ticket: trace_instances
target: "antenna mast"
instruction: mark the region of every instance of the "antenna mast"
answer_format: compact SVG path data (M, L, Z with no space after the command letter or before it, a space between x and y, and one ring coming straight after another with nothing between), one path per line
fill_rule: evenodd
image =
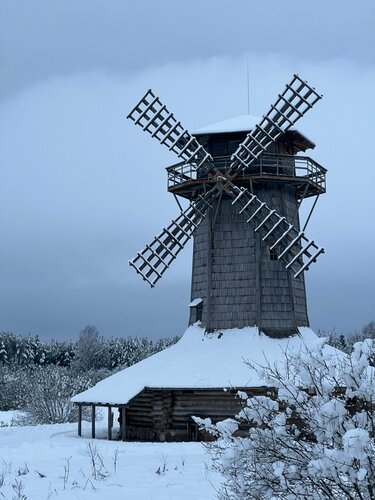
M248 59L246 60L247 66L247 113L249 116L250 112L250 96L249 85L250 87L249 80L249 64Z

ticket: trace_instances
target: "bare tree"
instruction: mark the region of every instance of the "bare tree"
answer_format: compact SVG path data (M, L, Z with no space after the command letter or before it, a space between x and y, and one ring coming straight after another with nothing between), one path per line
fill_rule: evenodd
M74 368L80 371L87 371L93 369L110 368L110 355L107 344L102 336L100 336L98 329L92 325L87 325L80 333L79 339L77 345L76 356L73 363Z

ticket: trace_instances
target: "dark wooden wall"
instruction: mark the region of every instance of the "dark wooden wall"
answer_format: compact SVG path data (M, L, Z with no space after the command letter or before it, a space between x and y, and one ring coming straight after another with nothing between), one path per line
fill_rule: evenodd
M239 412L241 400L236 396L238 389L225 391L220 388L216 389L146 389L130 401L126 410L126 440L167 441L209 440L210 436L204 432L198 431L197 427L191 417L211 418L213 422L233 417ZM254 389L240 389L250 394L264 393L266 388L256 388Z
M296 333L296 326L308 326L308 321L304 277L294 278L281 261L271 259L269 248L256 234L251 224L246 222L246 218L233 208L230 199L223 198L209 213L209 215L198 228L194 236L194 245L191 299L201 297L203 301L202 324L208 330L215 329L238 328L255 325L271 336L286 336ZM299 228L299 223L297 198L294 187L276 183L268 183L255 186L254 191L257 196ZM195 312L192 308L190 316L190 325L196 320Z

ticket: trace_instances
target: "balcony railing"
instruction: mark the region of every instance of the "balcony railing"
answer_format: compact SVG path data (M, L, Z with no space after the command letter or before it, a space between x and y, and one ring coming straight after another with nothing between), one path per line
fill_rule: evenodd
M326 184L326 169L315 161L309 157L272 154L263 154L246 169L244 169L235 179L261 178L268 179L276 178L278 179L302 181L313 186L320 192L325 192ZM207 179L207 175L200 174L196 169L194 164L182 162L171 166L166 169L168 174L168 189L185 185L193 181L203 182ZM214 157L214 166L223 173L230 167L231 161L230 155Z

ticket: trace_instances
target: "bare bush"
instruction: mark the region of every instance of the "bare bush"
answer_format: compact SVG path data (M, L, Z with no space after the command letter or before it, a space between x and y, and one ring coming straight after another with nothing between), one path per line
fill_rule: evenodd
M70 400L74 395L90 387L92 383L89 377L79 376L64 368L56 366L50 365L35 370L32 377L29 390L30 398L25 408L26 412L26 416L22 417L23 423L34 424L43 424L73 422L77 421L78 417L78 410Z

